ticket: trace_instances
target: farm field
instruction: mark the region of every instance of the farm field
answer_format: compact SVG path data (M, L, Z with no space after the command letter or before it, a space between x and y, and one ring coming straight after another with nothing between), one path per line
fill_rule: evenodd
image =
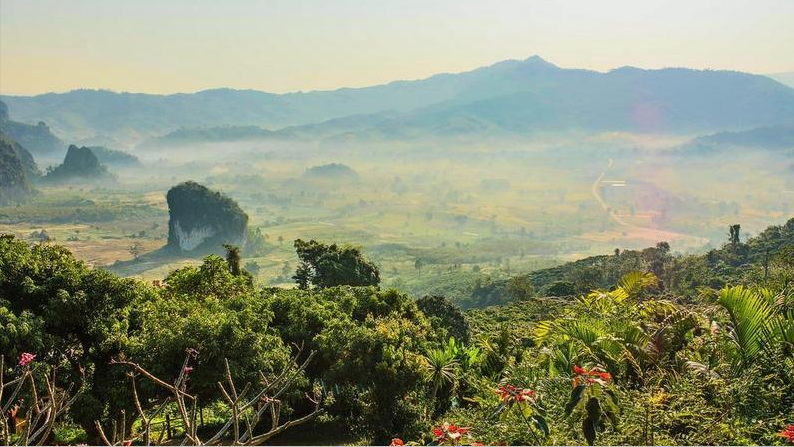
M327 161L327 157L318 158L300 144L288 155L243 166L239 160L253 153L273 154L267 143L220 146L229 154L227 163L193 162L188 170L177 162L188 154L177 151L143 171L123 171L116 184L108 186L41 187L41 195L28 204L0 209L0 230L33 241L43 229L52 241L62 244L93 266L108 268L119 274L152 280L164 278L172 269L200 263L203 256L153 256L167 243L168 215L165 193L175 182L195 178L235 199L249 216L250 227L258 229L265 241L256 251L244 251L242 261L252 267L260 284L290 286L297 261L291 241L300 238L358 245L379 265L384 283L420 294L449 291L455 283L468 283L475 278L508 276L618 249L639 248L667 240L677 252L698 252L724 236L717 229L739 219L749 232L785 217L789 205L784 196L773 193L785 185L782 176L758 176L743 167L766 162L766 158L752 157L714 172L696 160L677 167L664 167L665 150L650 145L645 156L638 156L634 138L623 137L593 144L588 140L548 146L542 143L494 143L504 154L482 144L438 147L426 150L376 144L366 157L357 145L337 150L334 160L352 167L351 177L312 178L305 175L307 169ZM703 179L703 183L726 185L718 188L682 187L681 176ZM742 185L756 181L754 192L741 195ZM417 162L412 154L421 153L425 161ZM205 154L212 146L197 151Z

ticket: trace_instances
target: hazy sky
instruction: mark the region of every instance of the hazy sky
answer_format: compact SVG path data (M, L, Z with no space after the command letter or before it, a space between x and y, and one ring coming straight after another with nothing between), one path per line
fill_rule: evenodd
M80 88L105 88L123 91L160 93L187 92L219 87L246 88L278 92L372 85L399 79L417 79L441 72L463 71L507 59L523 59L535 53L560 66L606 70L624 65L652 68L675 66L738 70L760 73L794 72L794 0L583 0L483 1L455 0L257 0L166 0L0 0L0 94L31 94Z

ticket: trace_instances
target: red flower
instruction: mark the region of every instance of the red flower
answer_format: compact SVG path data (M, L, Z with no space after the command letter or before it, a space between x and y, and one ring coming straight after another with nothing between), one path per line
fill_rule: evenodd
M784 427L782 431L778 435L786 439L790 442L794 442L794 424L789 424L788 426Z
M529 401L533 399L534 399L536 393L532 390L528 389L522 389L518 394L515 399L520 402L525 401Z
M25 366L32 362L36 357L36 355L31 353L25 352L23 352L20 357L19 364L21 366Z
M131 446L133 441L132 439L128 440L125 440L122 445L125 446Z
M457 444L458 440L471 429L468 427L458 427L457 425L448 423L445 422L441 427L437 427L433 429L433 434L434 432L436 442L440 443L443 442L448 438L452 440L453 444Z
M497 389L495 391L502 401L506 403L512 400L519 402L527 401L533 399L535 395L534 390L518 388L512 385L508 384Z
M403 440L399 438L393 438L391 441L390 446L403 446L404 444Z
M582 376L587 377L585 383L588 384L599 383L603 384L607 382L611 381L612 378L610 373L598 370L597 368L590 370L585 369L578 366L574 366L574 373L578 376ZM574 387L578 386L580 382L580 378L576 377L573 382Z
M185 366L183 372L184 370L184 374L188 374L193 371L193 367L187 366Z
M607 372L597 372L598 376L603 380L607 382L611 380L611 374Z

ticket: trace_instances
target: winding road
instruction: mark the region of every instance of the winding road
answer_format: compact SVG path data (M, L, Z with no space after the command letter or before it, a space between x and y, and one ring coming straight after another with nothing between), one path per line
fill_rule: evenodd
M609 216L613 220L620 225L623 226L635 228L640 228L630 224L629 224L614 213L614 211L610 210L599 191L599 186L606 174L613 165L613 161L610 157L608 166L599 176L592 185L591 190L593 195L603 209Z
M708 239L700 237L648 227L643 227L629 223L615 213L608 205L600 194L599 187L606 174L612 167L614 163L610 158L608 165L591 186L591 191L595 199L612 220L622 227L632 230L634 237L638 236L644 239L658 241L689 240L689 243L695 246L701 246L707 243Z

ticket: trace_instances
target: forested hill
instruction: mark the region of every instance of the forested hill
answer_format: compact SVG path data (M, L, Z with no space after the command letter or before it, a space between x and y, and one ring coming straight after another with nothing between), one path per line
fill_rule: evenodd
M439 74L423 80L399 81L379 86L276 95L259 91L222 89L186 94L158 95L89 90L78 90L61 94L50 93L36 96L2 96L11 108L11 118L23 122L46 121L60 134L73 138L83 138L101 134L138 142L147 137L165 134L180 128L208 126L260 126L271 130L358 115L356 121L368 123L365 130L355 131L371 136L406 138L429 134L436 135L494 132L523 133L544 130L582 129L644 131L690 131L743 129L789 121L794 117L794 90L767 77L738 72L682 69L647 70L625 67L606 72L561 68L534 55L526 60L511 60L457 74ZM396 111L396 116L381 114L387 111Z
M461 298L459 304L467 308L474 308L513 302L528 294L534 296L571 297L586 293L591 290L609 288L618 283L621 277L632 271L647 271L655 274L659 281L659 291L673 295L693 297L702 287L715 289L758 279L759 272L776 259L785 256L794 256L794 217L782 225L771 226L758 235L742 241L741 227L735 227L736 237L727 240L721 248L711 250L705 254L677 256L671 255L669 245L664 242L642 250L616 250L614 254L589 257L554 267L531 272L527 274L476 285L471 290L469 295ZM522 294L516 294L515 290L523 290Z
M8 108L4 102L0 101L0 130L37 156L43 155L48 156L60 155L66 148L63 142L51 132L47 124L39 120L37 125L33 125L15 121L10 118Z

